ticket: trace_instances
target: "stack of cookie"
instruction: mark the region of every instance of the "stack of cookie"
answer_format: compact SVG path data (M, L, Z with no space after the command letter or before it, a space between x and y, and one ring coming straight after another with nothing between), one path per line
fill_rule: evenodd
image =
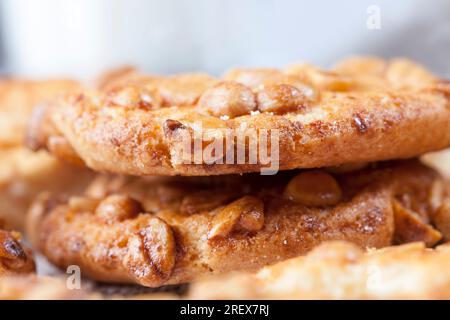
M283 69L234 69L220 79L203 74L189 74L166 77L146 75L129 68L114 71L104 76L91 88L72 93L36 108L28 129L27 145L34 150L45 149L57 158L89 168L99 173L81 195L71 196L61 193L43 193L36 199L27 219L27 234L35 248L39 250L53 263L62 268L78 264L83 275L97 281L115 283L131 283L152 287L195 282L201 277L235 271L254 271L287 259L304 255L323 242L339 240L353 244L329 245L339 259L339 252L368 248L379 248L419 241L432 248L450 237L450 202L448 185L440 173L416 160L421 154L450 147L450 86L421 67L405 59L350 58L327 72L309 65L296 65ZM271 287L269 297L315 297L312 292L297 294L290 289L275 295ZM323 263L333 265L329 251ZM254 297L265 297L261 290L254 290ZM319 297L335 297L322 291ZM292 270L275 266L275 270ZM220 282L214 289L220 292Z

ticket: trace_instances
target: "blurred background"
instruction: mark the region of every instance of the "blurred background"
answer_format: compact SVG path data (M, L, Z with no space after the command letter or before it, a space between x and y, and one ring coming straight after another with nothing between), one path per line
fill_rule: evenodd
M162 74L198 70L206 71L217 75L234 66L282 66L292 62L307 61L325 67L345 56L357 54L372 54L387 57L402 55L418 60L439 75L450 76L450 1L444 0L382 0L300 1L286 0L56 0L1 0L0 70L4 74L13 74L38 78L65 76L70 76L87 79L108 68L120 65L135 65L149 72Z

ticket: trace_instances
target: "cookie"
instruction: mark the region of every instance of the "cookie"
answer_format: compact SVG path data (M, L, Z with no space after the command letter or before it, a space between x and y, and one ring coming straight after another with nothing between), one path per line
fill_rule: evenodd
M305 256L292 259L264 268L254 274L242 273L224 276L201 281L192 284L188 299L450 299L450 273L448 272L450 265L450 247L448 243L439 246L435 249L428 249L421 243L413 243L373 250L366 252L351 243L339 242L328 242L317 247Z
M53 263L62 268L72 265L79 265L83 275L99 281L119 283L135 283L151 287L189 282L201 276L237 270L254 270L267 265L303 254L324 241L347 240L361 247L384 247L392 244L421 240L432 246L442 239L442 234L431 225L431 217L442 205L447 196L442 180L436 172L415 161L373 165L356 171L343 173L345 168L284 172L272 177L254 175L207 177L133 177L99 176L87 190L84 197L54 197L44 193L33 205L27 218L27 231L32 243Z
M80 88L80 84L71 80L56 80L36 81L21 79L4 79L0 81L0 148L11 147L23 144L25 137L25 130L33 107L38 104L51 99L65 92Z
M275 173L279 170L333 166L345 164L414 157L429 151L437 150L450 146L449 82L436 78L423 68L408 60L400 59L385 61L374 58L354 58L343 62L329 72L309 65L290 66L283 70L271 69L234 69L221 78L214 78L204 74L189 74L166 77L141 75L134 70L126 69L111 74L98 84L99 90L88 90L61 98L45 111L45 115L35 120L29 134L29 145L34 149L46 148L59 157L82 163L95 170L122 174L141 175L213 175L262 171L266 174Z

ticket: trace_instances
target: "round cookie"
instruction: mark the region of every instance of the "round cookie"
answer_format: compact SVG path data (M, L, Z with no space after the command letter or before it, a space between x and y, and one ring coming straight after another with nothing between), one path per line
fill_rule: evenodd
M215 175L231 173L257 172L264 169L270 174L284 169L321 167L363 162L414 157L424 153L450 146L450 127L449 86L447 81L435 78L428 71L408 60L400 59L385 61L374 58L354 58L343 62L329 72L307 65L291 66L283 70L271 69L234 69L219 79L202 74L189 74L166 77L141 75L135 71L127 69L107 77L99 84L99 89L70 95L57 101L35 117L29 133L29 144L33 149L46 148L59 157L85 164L93 170L136 175Z

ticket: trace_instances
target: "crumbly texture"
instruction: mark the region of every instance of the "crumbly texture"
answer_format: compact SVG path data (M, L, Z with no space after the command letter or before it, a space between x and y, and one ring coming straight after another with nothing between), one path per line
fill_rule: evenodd
M25 274L33 273L35 269L35 265L31 253L29 249L23 247L21 241L21 235L16 232L11 232L5 231L0 229L0 278L5 276Z
M97 85L99 89L70 95L57 101L36 120L29 133L29 144L33 149L46 148L59 157L87 165L94 170L136 175L215 175L229 173L256 172L269 165L259 155L255 163L231 164L210 163L203 158L193 159L191 152L177 148L185 138L205 153L213 138L231 143L228 129L241 136L249 136L264 129L279 136L279 169L284 169L332 166L350 163L414 157L429 151L441 149L450 146L449 82L434 77L428 71L408 60L400 59L385 61L374 58L353 58L342 62L329 72L307 65L291 66L283 70L269 69L234 69L220 79L201 74L189 74L166 77L142 75L131 69L123 69L104 77ZM198 136L200 124L206 135ZM217 156L225 163L226 157ZM258 143L263 144L262 138L258 137ZM248 142L244 147L248 155ZM230 150L238 147L229 144Z
M450 267L450 247L448 243L433 249L427 249L423 243L412 243L375 250L364 251L353 244L344 242L328 242L314 249L305 256L292 259L264 268L254 274L241 273L208 279L193 283L187 299L450 299L450 275L448 271Z
M35 247L57 266L79 265L84 275L104 282L135 283L151 287L188 282L200 276L238 270L252 270L305 253L322 242L332 240L344 240L352 242L361 247L386 247L394 242L425 241L431 246L437 243L443 235L430 224L432 213L439 209L446 196L442 180L437 173L416 161L380 165L348 173L329 173L323 170L310 172L284 172L272 177L256 175L182 178L168 177L137 178L100 176L88 189L84 197L61 198L43 194L31 208L28 218L28 235ZM312 179L324 181L312 193L304 188ZM450 221L444 212L443 221ZM332 172L343 171L338 168ZM412 227L416 232L410 233Z

